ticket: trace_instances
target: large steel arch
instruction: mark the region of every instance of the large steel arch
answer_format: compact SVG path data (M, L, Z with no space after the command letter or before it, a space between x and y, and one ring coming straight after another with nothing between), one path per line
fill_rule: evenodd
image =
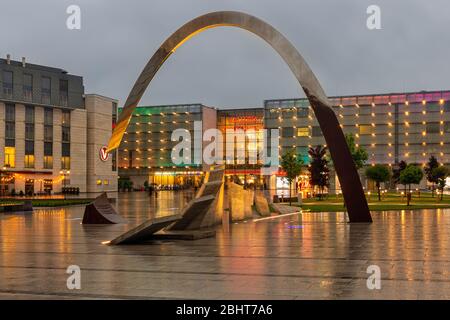
M293 45L279 32L270 25L255 17L241 12L227 11L219 11L206 14L193 19L181 27L168 38L153 55L143 70L130 92L108 145L108 151L118 148L132 115L133 111L138 104L147 87L159 69L170 55L187 40L197 34L207 29L222 26L232 26L247 30L263 39L275 49L289 67L299 82L309 100L321 128L332 158L340 182L348 212L350 222L372 222L371 216L359 177L344 136L336 116L319 82L303 58Z

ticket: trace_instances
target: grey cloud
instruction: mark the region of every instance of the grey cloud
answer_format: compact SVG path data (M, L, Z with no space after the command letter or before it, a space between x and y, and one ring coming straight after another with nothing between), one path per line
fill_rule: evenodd
M1 43L0 55L12 54L15 59L25 56L33 63L62 67L72 73L84 76L86 90L118 98L123 102L140 71L151 55L165 39L182 24L203 13L218 10L240 10L259 17L276 27L298 48L318 76L328 95L338 95L420 90L425 89L448 89L450 44L448 32L450 5L447 0L420 1L416 0L321 0L296 1L282 0L153 0L149 1L135 0L124 1L114 0L49 0L31 1L17 0L4 5L0 13ZM166 63L156 77L142 101L144 105L199 102L223 108L261 106L264 99L304 96L288 69L274 51L258 38L243 31L230 28L220 28L203 32L182 46ZM82 11L82 31L70 31L65 28L66 15L65 10L69 4L78 4ZM382 31L369 31L366 27L366 7L371 4L378 4L382 10Z

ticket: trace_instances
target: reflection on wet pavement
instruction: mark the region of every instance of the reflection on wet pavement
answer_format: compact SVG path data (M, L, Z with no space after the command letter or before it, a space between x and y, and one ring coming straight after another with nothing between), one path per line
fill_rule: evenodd
M0 215L0 298L169 298L212 299L401 299L450 299L450 209L373 213L374 223L370 225L350 225L345 222L345 215L341 213L307 213L254 222L250 221L218 228L216 238L191 241L152 242L145 245L119 246L105 246L100 243L155 215L176 214L194 195L184 192L160 192L157 200L143 193L120 194L116 209L129 221L129 225L80 226L84 206L61 209L39 210L27 215ZM68 290L66 268L70 265L78 265L81 269L82 290ZM367 290L367 267L371 265L378 265L381 270L381 290Z

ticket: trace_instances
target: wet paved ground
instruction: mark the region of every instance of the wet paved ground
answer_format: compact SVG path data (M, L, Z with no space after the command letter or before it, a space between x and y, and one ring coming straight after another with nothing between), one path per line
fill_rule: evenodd
M316 213L298 214L272 219L235 224L219 228L216 238L193 241L154 242L146 245L120 246L114 247L102 245L102 241L109 240L139 222L143 221L157 212L161 215L176 213L191 196L184 193L160 192L158 204L143 193L123 194L117 205L120 212L130 221L129 225L95 226L80 226L84 207L50 210L36 210L33 215L0 215L0 299L113 298L154 298L225 299L409 299L450 299L450 210L428 210L408 212L373 213L374 223L370 225L350 225L345 222L343 213L320 214ZM366 285L367 275L366 270L369 265L378 265L381 270L381 290L368 290ZM66 268L70 265L78 265L81 269L81 290L68 290Z

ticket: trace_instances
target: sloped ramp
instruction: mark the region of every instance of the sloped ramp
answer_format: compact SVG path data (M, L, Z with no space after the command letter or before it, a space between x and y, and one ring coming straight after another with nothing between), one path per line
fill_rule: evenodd
M82 224L111 224L126 223L127 221L119 215L109 201L106 193L102 193L101 195L97 197L94 201L86 206L82 222Z
M169 216L151 219L143 223L114 239L106 244L114 245L127 244L131 244L145 241L150 240L155 233L166 227L181 218L181 215L173 215Z
M207 195L193 200L184 210L182 214L182 218L173 225L169 230L177 231L184 230L192 230L199 229L203 220L205 217L211 205L215 199L215 195Z

